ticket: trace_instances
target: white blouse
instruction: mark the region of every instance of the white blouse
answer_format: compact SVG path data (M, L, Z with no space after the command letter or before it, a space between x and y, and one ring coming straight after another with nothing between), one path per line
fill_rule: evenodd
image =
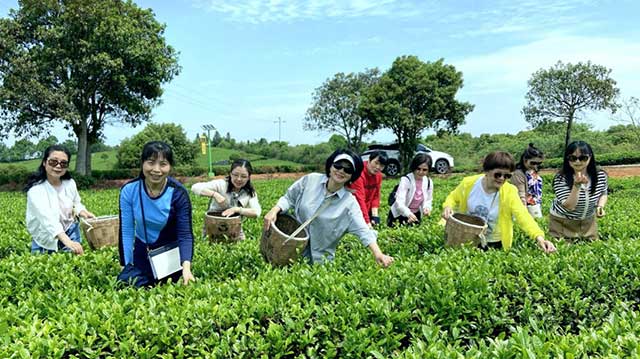
M69 219L69 213L63 213L62 208L72 205L72 216L76 216L83 210L87 210L82 203L74 179L62 180L60 188L56 189L46 180L30 188L27 193L27 200L26 219L27 229L36 243L40 246L46 249L57 251L58 247L57 243L58 241L57 236L65 231L65 225L70 226Z

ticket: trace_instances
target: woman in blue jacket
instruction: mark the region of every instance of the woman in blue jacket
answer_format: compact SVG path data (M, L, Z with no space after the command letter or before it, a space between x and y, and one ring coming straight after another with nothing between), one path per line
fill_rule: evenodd
M146 286L159 283L154 275L148 255L148 251L165 246L177 245L182 269L170 275L170 279L177 280L181 275L185 284L195 280L191 270L191 264L193 251L192 208L187 190L176 180L168 175L174 163L172 150L165 142L153 141L144 145L141 156L141 171L139 176L122 187L120 193L120 233L119 244L120 264L125 266L118 279L127 282L132 282L137 286Z

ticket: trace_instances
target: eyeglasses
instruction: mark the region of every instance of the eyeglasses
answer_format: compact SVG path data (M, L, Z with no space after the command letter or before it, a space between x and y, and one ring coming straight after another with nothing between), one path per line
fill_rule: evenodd
M338 163L333 163L332 166L337 170L342 170L346 173L348 174L352 174L354 173L354 169L350 166L349 165L345 165Z
M56 167L56 166L60 165L61 168L68 168L69 166L69 162L67 161L59 161L55 159L48 159L47 162L48 165L52 167Z
M513 176L512 175L511 173L494 172L494 174L493 175L495 179L499 179L504 177L504 179L509 179Z
M415 170L422 172L427 172L430 170L427 168L422 168L419 167Z
M591 157L588 155L582 155L578 156L572 155L568 155L567 158L568 161L573 162L580 161L584 162L588 160Z
M534 161L530 161L530 163L529 161L530 165L534 166L538 166L542 164L542 162Z

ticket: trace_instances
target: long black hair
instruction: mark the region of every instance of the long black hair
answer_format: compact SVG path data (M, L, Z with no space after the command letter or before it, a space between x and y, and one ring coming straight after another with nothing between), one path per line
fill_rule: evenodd
M25 193L32 187L41 183L47 179L45 164L49 157L51 153L57 151L64 152L67 156L69 163L71 160L71 154L69 150L65 147L61 145L51 145L46 148L43 154L42 160L37 170L28 177L27 183L23 189ZM64 175L60 176L61 180L67 180L72 178L68 168Z
M519 169L525 171L526 169L524 162L533 158L539 158L544 159L544 154L542 151L535 147L533 143L529 143L528 147L524 151L520 157L519 161L516 165L516 169Z
M562 169L560 170L559 174L563 175L570 189L573 184L575 172L569 163L568 156L573 154L577 149L583 155L588 155L590 158L587 167L587 173L591 182L590 193L594 194L596 189L598 180L598 169L597 169L595 156L591 147L589 144L583 141L575 141L570 143L565 150Z
M227 193L231 193L233 189L233 184L231 180L231 173L234 169L239 167L243 167L247 170L249 177L247 183L240 189L246 191L251 197L255 197L255 190L251 182L251 175L253 171L251 163L247 160L243 159L236 159L232 164L230 169L229 174L226 178L227 182Z
M360 176L364 168L363 162L359 155L350 150L346 149L338 149L333 152L327 159L325 163L325 173L328 178L330 175L330 170L333 164L336 157L341 154L345 154L351 157L354 162L354 172L351 177L345 184L348 185L356 181Z
M419 166L423 164L424 163L426 163L430 173L430 171L432 166L432 160L430 156L424 153L417 153L413 158L410 164L409 168L411 172L413 172L417 170Z
M139 178L144 179L145 177L142 169L144 162L150 159L154 159L161 155L165 160L167 160L172 167L174 166L174 162L173 153L171 147L166 143L162 141L151 141L146 143L143 147L140 159L140 169Z

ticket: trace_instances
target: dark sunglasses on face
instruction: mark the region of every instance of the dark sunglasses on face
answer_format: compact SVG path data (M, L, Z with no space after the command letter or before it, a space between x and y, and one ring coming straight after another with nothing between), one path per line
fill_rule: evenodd
M354 172L353 168L352 167L348 165L344 165L339 163L333 163L332 167L333 166L336 170L342 170L346 173L349 174L353 174Z
M495 179L499 179L504 177L506 180L511 178L512 176L512 174L510 173L494 172L494 175L493 175Z
M60 161L53 159L48 159L47 162L48 165L52 167L56 167L56 166L60 165L61 168L68 168L69 166L69 162L67 161Z
M570 155L568 156L567 157L568 161L573 162L580 161L584 162L588 160L590 156L586 155L574 156L576 155Z
M542 164L542 162L536 161L530 161L530 163L529 161L530 165L534 166L538 166Z

